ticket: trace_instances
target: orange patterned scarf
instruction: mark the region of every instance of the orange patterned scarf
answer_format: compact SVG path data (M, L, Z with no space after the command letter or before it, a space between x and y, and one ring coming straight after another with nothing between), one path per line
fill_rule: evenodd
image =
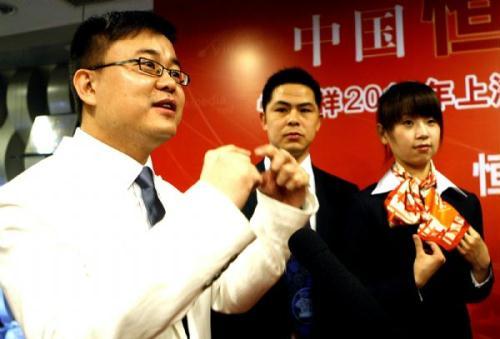
M449 251L455 248L463 237L469 226L466 220L449 204L442 200L436 189L435 167L431 161L431 168L428 176L425 180L421 181L407 173L402 166L395 162L391 170L401 182L400 185L390 192L384 203L388 213L388 221L391 228L396 226L405 225L411 225L420 224L417 232L421 239L433 241Z

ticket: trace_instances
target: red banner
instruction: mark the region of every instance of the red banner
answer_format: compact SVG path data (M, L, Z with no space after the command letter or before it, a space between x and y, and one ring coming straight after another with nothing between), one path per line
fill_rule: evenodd
M283 67L299 66L308 70L320 82L324 96L322 108L323 118L322 126L311 151L314 162L324 169L358 184L361 188L376 181L387 168L382 147L376 136L374 114L378 97L393 82L408 80L422 81L434 88L440 97L444 111L444 141L435 162L438 169L458 185L480 196L484 217L484 228L493 261L500 262L500 212L500 0L402 0L372 1L354 0L349 2L313 1L300 5L289 2L255 0L247 2L178 0L174 1L155 1L155 11L172 21L178 29L178 41L175 46L184 70L194 79L187 89L187 103L178 135L154 153L154 163L158 172L181 189L186 189L198 179L205 150L224 144L232 144L251 149L266 142L266 137L260 126L257 113L260 92L268 76ZM476 339L497 338L500 331L500 289L498 283L488 300L470 308Z

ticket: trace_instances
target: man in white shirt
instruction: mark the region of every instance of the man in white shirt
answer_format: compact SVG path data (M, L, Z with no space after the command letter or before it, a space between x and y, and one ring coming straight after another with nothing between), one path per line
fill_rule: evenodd
M281 276L289 253L286 242L292 233L304 225L318 207L315 197L307 192L308 176L289 153L268 144L257 149L255 154L271 158L270 170L261 175L250 162L249 151L230 145L207 152L199 181L184 194L158 177L154 177L153 197L164 207L159 220L153 221L144 190L136 181L145 166L151 168L150 152L175 135L184 107L183 87L189 84L189 77L181 68L173 47L174 29L168 22L150 12L114 12L85 20L75 34L71 48L72 88L77 100L77 111L81 113L81 126L72 138L65 138L54 155L34 166L0 189L0 282L16 318L28 338L177 338L210 339L210 307L223 312L241 312L250 308ZM249 223L240 210L249 194L258 185L258 207Z

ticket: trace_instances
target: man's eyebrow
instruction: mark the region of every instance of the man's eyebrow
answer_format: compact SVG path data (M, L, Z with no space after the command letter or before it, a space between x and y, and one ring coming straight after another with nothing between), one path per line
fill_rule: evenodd
M297 106L301 107L306 106L314 106L314 103L310 102L302 102L304 103L299 103Z
M137 51L136 54L148 54L155 57L159 58L161 57L161 53L157 50L153 49L141 49ZM170 61L170 63L180 68L181 66L180 62L178 58L172 58Z
M273 106L275 105L279 105L292 106L303 107L314 106L314 103L310 102L302 102L297 104L293 104L287 101L283 101L281 100L274 103Z
M275 102L273 105L282 105L291 106L291 103L289 102L280 100L280 101Z

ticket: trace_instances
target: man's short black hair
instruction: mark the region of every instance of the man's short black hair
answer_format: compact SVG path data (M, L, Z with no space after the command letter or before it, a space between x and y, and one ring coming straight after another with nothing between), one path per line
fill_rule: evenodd
M295 67L283 69L273 74L267 81L262 92L262 108L265 113L266 107L271 100L274 89L283 84L300 84L309 87L313 92L318 109L321 106L322 96L320 85L308 72L301 68Z
M123 11L119 12L110 12L100 16L93 16L84 21L77 29L75 33L71 44L69 68L71 88L76 112L81 115L82 103L75 90L72 80L75 73L78 69L84 68L88 68L103 62L102 59L109 47L115 41L138 34L143 31L148 30L163 35L173 43L175 40L175 29L173 25L163 18L149 11Z

